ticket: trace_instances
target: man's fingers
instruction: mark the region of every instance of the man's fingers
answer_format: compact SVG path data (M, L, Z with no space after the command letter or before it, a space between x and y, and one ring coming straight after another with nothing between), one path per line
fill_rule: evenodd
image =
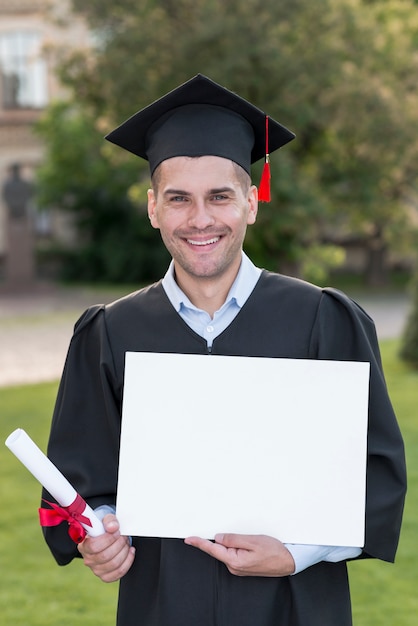
M120 536L110 541L102 542L96 540L100 538L95 538L94 544L89 538L79 545L79 550L88 566L93 562L98 563L105 563L113 559L118 554L129 547L129 540L125 537Z
M198 548L204 552L217 559L225 563L226 557L227 559L228 548L218 543L214 543L206 539L203 539L199 537L189 537L184 540L186 544Z
M113 582L125 575L131 566L135 557L135 548L131 547L128 538L120 535L119 527L119 523L115 515L109 514L103 518L103 524L106 532L98 537L87 537L82 543L78 545L78 549L82 556L86 566L90 568L95 575L105 582Z
M91 568L94 574L100 578L104 582L108 583L120 580L129 570L135 558L135 547L129 547L126 553L124 552L118 554L115 558L108 562L101 565L97 565Z
M275 538L263 535L217 534L214 543L210 541L196 537L185 538L185 543L193 546L224 563L232 574L240 576L286 576L292 574L295 570L295 564L292 556L285 546Z
M257 536L249 535L244 535L229 533L225 533L223 534L217 534L215 537L215 542L229 548L234 548L248 550L253 550L257 542Z

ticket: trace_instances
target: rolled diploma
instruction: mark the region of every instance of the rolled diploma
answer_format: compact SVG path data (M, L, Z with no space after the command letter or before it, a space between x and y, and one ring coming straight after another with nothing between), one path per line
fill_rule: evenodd
M58 469L38 447L23 429L19 428L12 432L6 440L5 444L41 484L56 500L60 506L67 507L73 503L77 496L77 492ZM83 513L91 522L92 526L82 524L89 536L95 537L104 533L105 531L102 523L87 503Z

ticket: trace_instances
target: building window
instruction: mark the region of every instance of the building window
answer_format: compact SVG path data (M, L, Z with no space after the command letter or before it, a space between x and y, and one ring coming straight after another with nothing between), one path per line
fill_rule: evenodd
M7 109L34 108L43 108L47 103L47 78L45 62L41 55L40 37L37 33L21 31L0 33L0 46L1 96L2 108Z

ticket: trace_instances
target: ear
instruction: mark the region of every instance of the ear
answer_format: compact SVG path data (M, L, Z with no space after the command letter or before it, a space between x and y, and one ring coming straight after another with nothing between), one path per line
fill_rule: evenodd
M147 195L148 197L148 216L152 227L158 230L159 226L158 221L156 213L156 198L153 189L148 189Z
M249 209L247 219L247 224L250 225L255 223L258 211L258 191L256 185L251 185L248 194L248 203Z

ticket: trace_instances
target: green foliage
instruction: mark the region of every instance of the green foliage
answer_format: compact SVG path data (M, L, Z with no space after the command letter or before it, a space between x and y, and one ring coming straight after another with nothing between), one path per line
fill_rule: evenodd
M403 335L400 350L400 357L406 362L418 370L418 273L416 273L412 285L412 306Z
M0 591L0 611L3 623L18 626L72 626L79 624L85 626L113 626L117 596L117 585L105 585L78 561L59 569L44 543L37 519L41 487L4 445L0 448L0 484L2 504L0 558L4 574ZM389 389L405 439L409 474L409 495L406 506L403 527L396 565L390 565L372 560L351 563L349 569L353 603L354 622L356 626L415 626L418 607L416 588L418 569L415 546L418 529L418 502L414 495L418 488L418 426L416 418L417 392L418 385L417 372L409 371L397 358L398 342L390 341L382 344L382 355ZM1 437L3 441L17 427L23 427L44 451L46 447L50 419L57 388L57 383L0 389L0 404L2 408Z
M307 281L320 285L324 285L329 277L329 268L341 266L345 258L345 253L343 249L337 246L326 244L316 245L311 246L304 256L302 262L301 273Z
M275 270L291 265L305 268L304 255L311 259L337 229L340 235L360 238L372 248L378 236L384 255L389 247L403 252L417 241L411 219L411 200L415 195L418 148L418 93L416 88L418 17L413 0L387 0L383 3L360 0L246 0L148 0L144 2L101 0L73 0L73 7L87 18L95 35L96 46L92 52L62 53L61 78L73 91L75 101L92 126L108 130L145 105L200 71L252 101L297 133L297 140L272 157L273 202L260 208L258 224L248 235L247 248L259 264ZM110 147L108 157L114 166L110 178L104 176L103 187L134 159L120 156L118 148ZM338 260L338 255L327 255L330 266ZM319 262L326 270L323 253ZM258 166L254 178L258 182Z
M103 136L90 116L69 103L59 103L52 106L38 125L37 130L47 143L48 157L38 171L39 202L41 206L57 206L72 214L76 222L79 241L78 247L64 248L53 253L61 259L63 278L71 280L113 282L140 282L159 278L167 263L168 256L156 231L150 229L146 212L131 200L129 190L138 180L138 163L129 159L116 161L115 154L103 140Z

